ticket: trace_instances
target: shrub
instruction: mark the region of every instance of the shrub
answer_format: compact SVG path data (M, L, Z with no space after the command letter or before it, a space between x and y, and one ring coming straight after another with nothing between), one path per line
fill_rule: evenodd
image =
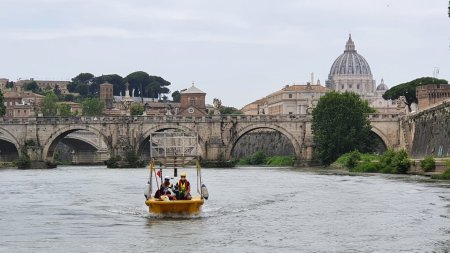
M371 173L375 173L380 172L379 162L364 162L359 164L349 171L356 172Z
M358 164L358 163L361 158L361 153L357 151L353 151L349 154L348 158L345 163L345 166L350 170L354 169Z
M421 168L426 172L434 171L435 169L435 159L431 156L426 156L420 163Z
M18 167L19 169L28 168L29 168L31 164L31 160L29 156L25 155L21 155L20 158L14 161L14 165Z
M433 180L434 179L449 180L450 180L450 168L448 168L443 174L439 175L432 175Z
M266 159L267 157L264 152L260 151L258 151L251 157L250 162L250 164L255 165L265 164Z
M402 174L406 174L410 167L411 162L409 160L407 152L403 149L402 150L395 152L395 155L392 161L392 167L395 168L394 173Z

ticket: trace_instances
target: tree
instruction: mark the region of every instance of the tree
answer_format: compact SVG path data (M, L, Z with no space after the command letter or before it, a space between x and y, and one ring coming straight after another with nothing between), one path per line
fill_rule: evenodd
M158 76L150 76L145 72L141 71L137 71L130 74L125 78L130 85L129 89L134 91L134 96L141 96L141 98L146 97L155 99L156 97L158 100L161 94L167 94L171 91L165 86L170 86L170 82L169 82Z
M140 96L142 100L143 96L144 98L144 93L141 91L150 84L150 77L146 72L142 71L137 71L130 74L125 78L128 83L130 84L129 89L130 90L134 90L134 94L131 95L134 96Z
M54 90L53 88L53 92L59 97L61 96L62 92L60 88L59 89L59 85L55 85Z
M72 79L72 80L68 85L67 87L69 92L78 92L76 88L80 85L90 86L94 78L94 75L90 73L80 73L80 74L73 78Z
M57 114L58 108L57 104L58 100L58 98L54 92L50 91L49 93L48 91L43 100L41 109L43 116L47 116L45 117L52 116L56 116Z
M85 99L81 104L82 110L82 114L86 116L97 116L102 115L103 111L105 107L105 103L104 101L99 99L100 98L87 98L89 99Z
M24 88L26 90L32 91L33 93L37 93L41 92L41 90L36 81L32 81L28 83L27 82Z
M167 88L171 83L158 76L150 76L149 80L149 84L145 89L147 96L153 98L160 98L161 94L167 94L171 91Z
M180 102L181 98L181 95L179 91L177 90L178 91L174 91L171 96L172 96L173 102Z
M130 110L130 115L142 115L144 111L144 107L143 105L138 103L135 103L131 105Z
M65 117L68 116L72 116L71 108L70 105L66 104L60 104L59 107L59 116Z
M408 107L413 103L419 103L416 94L416 87L423 85L432 84L446 84L449 82L444 79L439 79L431 77L422 77L411 81L397 85L391 88L384 93L383 98L392 100L397 99L401 96L405 96Z
M2 92L0 89L0 116L4 116L6 112L6 106L4 104L4 97Z
M348 92L342 93L333 92L328 93L319 99L318 103L312 114L313 118L312 124L313 136L315 144L317 145L316 152L318 158L324 165L328 165L335 161L340 156L351 151L356 150L362 152L370 152L373 148L373 141L371 137L371 126L367 114L375 111L369 106L367 101L361 99L357 94Z

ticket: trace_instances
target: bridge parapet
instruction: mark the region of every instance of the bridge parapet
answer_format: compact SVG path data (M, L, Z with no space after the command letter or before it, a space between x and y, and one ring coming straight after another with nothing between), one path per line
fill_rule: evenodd
M172 123L176 122L185 123L199 123L222 122L230 122L234 121L245 122L268 122L307 121L309 116L301 115L218 115L208 115L210 116L196 117L174 116L127 116L105 117L101 116L97 117L87 117L83 116L77 117L43 117L21 118L0 118L0 124L39 124L43 125L66 124L83 124L124 123Z
M371 121L399 121L401 116L400 114L388 113L371 113L373 114L369 114L368 116Z

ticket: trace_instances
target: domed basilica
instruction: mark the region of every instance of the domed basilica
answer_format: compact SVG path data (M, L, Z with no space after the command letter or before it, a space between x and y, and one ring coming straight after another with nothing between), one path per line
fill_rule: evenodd
M326 87L332 90L343 92L346 91L351 91L359 94L363 96L370 94L373 94L374 90L375 82L372 75L369 64L363 56L357 53L354 42L352 40L350 35L345 47L344 53L339 56L333 63L326 83Z
M369 64L363 56L357 53L354 43L350 35L346 43L344 52L334 61L330 70L326 83L326 87L321 86L319 80L315 85L313 77L306 85L285 85L282 89L270 94L265 97L247 105L241 109L244 114L307 114L316 106L320 97L331 91L343 92L348 91L359 94L362 98L368 101L369 105L376 109L377 112L384 113L397 113L397 105L394 101L382 99L382 95L389 89L382 78L378 87L373 77Z
M358 94L363 98L367 100L371 106L381 111L388 111L391 109L396 108L396 104L392 101L383 99L382 95L389 89L382 78L379 85L377 86L372 74L370 67L367 61L363 56L359 54L355 48L355 45L350 34L348 40L346 43L344 52L334 61L330 70L326 83L326 87L332 90L340 92L350 91Z

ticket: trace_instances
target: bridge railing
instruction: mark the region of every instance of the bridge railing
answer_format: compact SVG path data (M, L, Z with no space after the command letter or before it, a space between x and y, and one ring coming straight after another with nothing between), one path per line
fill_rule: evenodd
M283 121L304 121L309 117L305 115L210 115L199 117L190 117L175 115L166 115L162 116L87 116L57 117L40 117L18 118L0 118L0 124L28 124L32 123L43 124L73 124L120 123L142 123L175 122L193 123L200 122L215 122L219 121L226 122L236 121L245 122L261 122L268 121L266 122Z
M259 122L296 121L294 122L311 120L311 115L293 115L210 115L199 117L190 117L175 115L153 116L94 116L50 117L9 118L7 117L0 118L0 124L28 124L32 123L43 124L77 124L116 123L137 123L180 122L187 123L210 122L215 122L219 121L224 122ZM400 114L388 113L373 113L368 116L371 121L391 121L398 120Z
M373 114L369 114L368 117L370 121L397 121L399 118L399 114L389 113L371 113Z

